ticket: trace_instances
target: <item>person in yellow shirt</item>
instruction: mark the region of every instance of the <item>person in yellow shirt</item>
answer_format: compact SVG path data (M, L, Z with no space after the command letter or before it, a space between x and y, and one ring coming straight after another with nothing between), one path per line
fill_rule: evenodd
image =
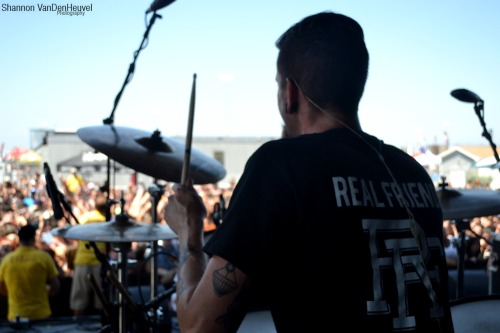
M20 228L18 233L19 241L19 246L13 251L5 255L0 262L0 293L6 295L8 300L8 313L7 317L9 321L14 321L18 318L26 318L30 320L38 320L50 317L52 314L50 306L49 297L58 294L60 287L59 274L55 262L48 252L38 249L35 245L36 228L29 224Z
M85 185L85 182L82 176L78 173L76 168L72 168L70 173L66 178L64 182L66 187L71 194L77 194L81 191L81 187Z
M79 240L74 259L74 268L70 296L70 307L75 317L83 316L90 305L91 298L93 297L93 305L95 309L102 310L103 306L100 301L88 277L88 273L92 275L99 286L102 287L101 269L102 265L89 241L85 240ZM102 223L106 221L107 198L103 192L97 192L95 200L95 208L81 215L79 219L80 224L95 223ZM106 243L102 242L95 242L96 246L101 253L106 254Z

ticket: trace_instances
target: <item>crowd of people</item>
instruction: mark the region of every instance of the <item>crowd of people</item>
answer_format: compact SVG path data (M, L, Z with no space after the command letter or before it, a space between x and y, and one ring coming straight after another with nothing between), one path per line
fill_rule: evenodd
M487 269L492 265L496 265L497 258L493 251L493 243L495 235L500 235L500 219L499 215L491 215L472 218L461 221L443 220L443 228L445 240L445 251L449 268L457 268L459 260L464 260L464 268L469 269ZM461 254L458 250L461 245L463 248L463 258L458 258Z
M0 184L1 199L0 238L0 260L8 253L21 246L19 231L24 226L30 225L35 227L36 233L35 241L36 247L49 253L56 265L61 285L66 288L66 293L56 293L50 297L52 316L66 316L98 313L101 308L98 300L93 295L93 303L89 304L88 295L84 293L80 301L85 303L79 308L72 306L70 312L68 307L59 307L60 303L70 305L71 293L75 271L75 256L79 242L54 236L52 230L75 222L63 220L55 221L51 200L48 196L44 174L29 169L24 171L18 170L19 178L17 182L6 181ZM456 221L444 220L443 227L445 238L445 251L449 268L456 268L458 263L458 248L460 241L460 229L465 226L465 240L466 248L464 252L465 269L486 269L492 252L492 242L495 234L500 234L500 217L496 215L479 217L466 221L467 225L460 225ZM103 196L98 184L88 182L74 171L67 177L61 178L58 185L77 215L80 223L100 205L104 216L102 198L99 205L99 196ZM126 214L137 221L152 222L152 197L144 185L136 185L131 182L127 190L112 190L112 199L124 198ZM230 188L220 188L215 184L196 186L205 203L208 212L205 229L206 234L210 234L220 222L219 209L221 204L225 206L230 199L234 185ZM150 271L146 253L150 251L148 243L135 243L132 251L128 254L131 264L129 277L127 283L131 286L150 284ZM175 265L160 256L158 267L159 283L166 287L171 286L175 275ZM158 204L159 223L166 224L162 211L172 190L167 184ZM4 295L1 300L0 322L8 319L7 314L8 307L7 299ZM163 240L164 247L171 249L175 240ZM113 217L120 213L120 207L112 210ZM115 256L111 250L108 255ZM79 185L74 185L77 178ZM164 258L174 257L170 255Z
M108 267L117 271L117 249L106 242L95 242L98 252L90 245L92 240L77 240L61 237L54 233L54 229L70 227L80 224L114 221L119 214L125 214L132 222L166 224L163 211L171 191L169 183L160 181L153 186L154 192L149 191L147 184L135 184L133 176L127 189L120 189L87 181L75 170L57 181L57 188L72 211L64 211L65 204L61 205L64 217L56 220L53 204L47 190L45 174L38 169L28 167L16 171L16 181L7 180L0 184L1 202L0 225L0 264L6 255L20 248L24 242L20 239L20 231L27 226L33 227L33 247L50 255L55 265L60 286L54 289L49 298L50 312L45 311L42 316L31 317L28 312L23 314L29 319L39 319L45 317L83 316L102 313L103 305L98 294L89 282L87 275L92 274L102 292L103 266L101 260L106 257ZM125 255L128 263L126 286L151 285L152 247L151 242L131 242L130 249ZM231 198L232 187L219 188L217 184L196 185L199 192L211 214L205 219L205 231L207 235L213 232L220 221L220 211ZM158 286L163 290L173 286L176 266L176 254L175 239L158 239L158 243L156 262ZM9 306L7 291L0 298L0 322L7 320L12 321L15 315L8 312ZM157 213L153 215L152 208L156 204ZM28 290L22 283L18 281L19 287ZM0 270L0 285L3 277ZM38 276L31 274L32 279Z

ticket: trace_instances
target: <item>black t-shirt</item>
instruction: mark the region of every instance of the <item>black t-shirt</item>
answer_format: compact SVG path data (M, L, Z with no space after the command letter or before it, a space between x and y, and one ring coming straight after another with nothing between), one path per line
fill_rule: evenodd
M412 157L400 150L366 134L358 135L347 129L334 129L327 132L271 141L264 144L251 156L235 189L222 223L203 248L207 254L221 256L250 276L255 283L258 293L264 295L272 313L278 332L326 332L335 331L346 325L352 330L383 332L409 331L416 332L454 332L448 302L448 286L446 262L442 245L442 213L433 183L425 170Z

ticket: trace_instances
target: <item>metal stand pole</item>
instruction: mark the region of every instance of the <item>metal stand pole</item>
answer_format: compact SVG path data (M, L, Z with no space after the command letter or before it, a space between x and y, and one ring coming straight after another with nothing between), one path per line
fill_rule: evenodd
M151 256L151 264L150 285L151 283L150 292L150 300L154 300L158 292L158 276L157 272L158 264L158 241L152 241L151 244L152 255ZM152 223L158 223L157 209L159 201L164 192L163 188L159 185L155 183L156 184L151 185L148 190L151 196L152 206ZM154 332L158 331L157 330L157 325L158 318L156 310L153 313Z

